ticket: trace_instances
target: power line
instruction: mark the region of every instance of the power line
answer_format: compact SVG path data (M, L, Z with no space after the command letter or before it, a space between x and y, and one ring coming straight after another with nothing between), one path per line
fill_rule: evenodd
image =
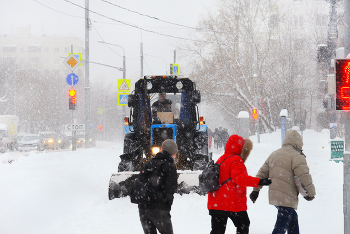
M36 0L32 0L39 4L54 11L58 12L65 15L78 18L84 18L84 17L72 15L59 11L48 6L41 3Z
M214 43L212 42L196 40L180 37L169 35L157 32L150 30L145 29L135 25L118 20L115 19L104 15L81 6L70 1L66 0L63 1L65 1L83 9L98 15L105 18L109 19L113 21L115 21L128 26L132 27L148 32L164 36L168 37L172 37L173 38L185 40L198 42L205 43Z
M144 16L150 18L166 23L182 27L198 30L203 30L202 28L198 28L184 25L170 22L168 21L162 20L156 17L151 16L134 11L118 5L105 0L100 0L102 1L110 4L117 7L125 10L128 11Z
M78 18L84 18L84 17L68 14L61 11L59 11L42 3L37 1L38 0L32 0L39 4L51 10L68 16ZM121 25L120 23L103 22L102 21L92 20L91 18L91 22L104 24ZM161 27L144 26L144 27L155 28L161 28L176 29L180 29L178 28Z

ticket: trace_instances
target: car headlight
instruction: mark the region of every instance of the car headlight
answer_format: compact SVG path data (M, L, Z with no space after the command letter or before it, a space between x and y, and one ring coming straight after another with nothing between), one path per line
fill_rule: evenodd
M49 143L53 143L55 141L53 139L49 139L48 142Z
M59 140L58 143L61 143L61 140Z
M152 154L155 155L160 152L160 147L152 147Z

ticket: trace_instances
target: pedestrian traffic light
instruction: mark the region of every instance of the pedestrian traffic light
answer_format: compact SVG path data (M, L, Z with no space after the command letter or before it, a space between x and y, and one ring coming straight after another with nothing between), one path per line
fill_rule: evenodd
M339 59L341 60L336 60L335 66L336 74L336 110L350 110L350 59Z
M76 91L74 89L70 89L72 90L69 90L69 110L75 110L76 108Z
M258 119L258 114L257 109L253 109L252 111L252 115L253 119Z

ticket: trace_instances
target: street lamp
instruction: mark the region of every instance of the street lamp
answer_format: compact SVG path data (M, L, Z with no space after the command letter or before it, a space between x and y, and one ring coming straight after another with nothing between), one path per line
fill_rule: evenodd
M103 43L109 45L111 45L119 47L123 49L123 79L126 79L126 74L125 59L125 51L123 47L119 45L109 43L102 41L98 41L99 43ZM128 115L126 114L127 110L126 112L126 107L124 106L122 107L123 111L122 111L124 116ZM122 135L124 138L124 131L122 131Z
M14 87L15 85L14 90L15 88L14 93L14 103L15 115L17 115L17 103L16 101L17 97L16 99L17 87L17 67L16 60L18 56L19 55L23 53L24 52L20 52L14 57L15 71L15 83Z
M97 42L102 43L115 46L119 47L123 49L123 55L124 53L123 58L123 79L127 78L125 77L126 75L125 58L125 51L123 47L119 45L108 43L103 41L99 41Z
M166 61L162 58L157 56L146 54L144 55L154 57L162 59L165 63L165 75L167 75L167 65Z

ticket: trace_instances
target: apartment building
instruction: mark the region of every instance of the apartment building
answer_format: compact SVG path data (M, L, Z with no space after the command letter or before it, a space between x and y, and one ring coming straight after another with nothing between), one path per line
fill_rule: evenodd
M79 53L83 59L84 57L84 46L83 41L76 37L64 36L32 35L30 31L30 27L24 27L22 28L17 28L17 34L13 36L7 35L0 35L0 63L5 64L12 65L16 64L17 68L22 69L38 70L40 72L53 72L56 74L69 74L69 70L63 63L65 59L71 51L73 46L73 53ZM83 63L78 68L79 73L82 71Z

